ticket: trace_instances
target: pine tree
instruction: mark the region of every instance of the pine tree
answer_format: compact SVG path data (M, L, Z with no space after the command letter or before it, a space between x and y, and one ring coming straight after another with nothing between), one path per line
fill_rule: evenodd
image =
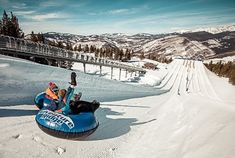
M124 54L123 48L122 50L121 48L119 55L119 60L122 61Z
M36 42L38 41L37 34L36 36L32 30L31 35L31 41Z
M94 53L94 47L95 46L91 45L89 51L90 53Z
M144 53L145 52L141 52L140 54L140 58L141 60L145 58Z
M98 57L99 55L98 50L97 52L98 48L95 52L95 57Z
M8 15L4 9L2 20L0 23L0 33L4 35L10 36L18 38L23 38L24 36L24 34L20 28L19 25L17 17L13 15L12 11L11 14L11 18L8 17Z
M37 36L38 42L41 43L45 43L45 39L43 33L38 33Z
M127 56L127 60L131 60L131 52L129 51L126 56Z
M64 48L64 46L62 42L60 41L58 41L57 46L57 47L62 48Z
M86 44L84 50L84 52L89 53L89 48L88 44Z
M72 45L72 43L68 41L67 42L65 48L65 49L69 50L73 50Z
M81 44L79 44L77 51L81 52L82 50Z
M93 47L94 51L95 53L97 49L95 45Z
M119 48L116 48L114 52L114 60L119 60L119 54L120 52Z
M56 46L56 45L55 41L50 41L49 40L48 45L52 46Z
M78 49L77 45L75 45L73 49L75 51L79 50Z

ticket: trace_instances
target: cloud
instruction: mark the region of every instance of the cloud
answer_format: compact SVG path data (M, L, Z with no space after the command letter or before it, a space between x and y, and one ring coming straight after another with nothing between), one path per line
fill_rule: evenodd
M16 10L22 9L26 9L28 8L27 4L22 2L16 1L4 0L0 0L0 10L1 8L4 9L12 11L13 9L13 11Z
M45 21L51 19L63 19L68 17L68 16L67 14L59 13L48 13L44 14L40 14L32 15L34 14L28 15L24 15L25 18L28 19L36 21Z
M15 9L26 9L27 7L26 3L18 3L16 2L12 4L12 8Z
M78 1L72 2L74 1L60 0L45 0L47 1L43 1L39 3L39 7L47 8L56 7L54 8L59 7L66 7L68 10L68 8L72 8L77 7L75 8L83 7L88 3L84 1L85 2Z
M130 12L130 9L115 9L117 10L112 10L107 13L114 14L126 13Z
M100 15L111 15L124 14L125 13L126 14L130 14L130 12L131 14L130 9L116 9L107 11L94 12L90 12L87 14L95 16Z
M60 2L52 1L44 1L40 3L39 6L42 7L50 7L55 6L59 6L62 4Z
M114 9L105 11L95 12L91 12L87 14L95 16L98 15L114 15L129 14L134 14L139 12L143 12L148 9L149 9L149 6L147 5L142 5L141 7L129 8L122 8Z
M37 11L31 10L27 10L29 11L14 11L14 14L21 16L28 15L29 14L33 14Z

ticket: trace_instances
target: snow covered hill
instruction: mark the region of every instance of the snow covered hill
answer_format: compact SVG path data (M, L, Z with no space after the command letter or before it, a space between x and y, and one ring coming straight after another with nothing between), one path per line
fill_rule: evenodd
M36 93L45 89L47 82L51 80L55 81L62 87L66 87L69 76L71 71L58 68L40 65L23 60L4 56L0 56L0 142L0 157L5 158L12 157L16 158L29 157L50 157L117 158L140 158L144 157L153 158L159 157L170 158L196 158L200 157L213 158L217 157L222 158L233 158L235 154L234 146L235 132L235 98L234 100L235 88L229 84L226 79L220 78L208 71L200 61L176 59L170 64L161 68L156 71L163 71L164 77L159 77L155 71L149 72L160 79L160 84L151 87L132 85L116 81L112 81L78 72L78 91L84 92L83 99L92 99L97 97L103 101L100 108L95 112L100 125L98 129L93 134L82 141L73 141L55 138L46 134L39 129L34 119L38 111L31 101Z
M143 33L134 35L127 35L119 33L109 34L95 35L85 36L63 33L49 32L44 34L47 42L51 41L64 43L71 42L73 47L81 45L82 47L89 46L96 46L96 48L117 48L125 50L132 50L135 55L140 56L143 51L146 57L149 57L149 54L153 56L164 56L169 57L182 56L190 58L205 58L217 54L222 54L228 52L235 51L235 44L234 46L235 38L235 29L234 24L230 26L222 27L217 28L218 31L211 33L210 29L206 30L190 31L182 33L176 33L162 34L156 35Z
M198 32L204 32L202 31L214 34L216 34L224 32L231 32L235 31L235 25L226 25L228 26L213 27L205 28L207 27L203 28L199 28L192 30L181 30L176 32L183 33Z

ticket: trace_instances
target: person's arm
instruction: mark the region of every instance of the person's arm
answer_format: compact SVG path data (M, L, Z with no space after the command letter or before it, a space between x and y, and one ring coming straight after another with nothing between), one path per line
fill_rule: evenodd
M74 86L71 85L68 89L65 97L65 107L64 107L61 109L64 114L67 115L70 111L70 101L72 98L74 94Z

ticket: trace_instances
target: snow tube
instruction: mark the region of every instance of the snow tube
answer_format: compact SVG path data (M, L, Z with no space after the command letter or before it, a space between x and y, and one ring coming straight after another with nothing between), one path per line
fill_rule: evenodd
M47 109L43 109L41 110L40 110L35 119L40 129L44 131L46 133L53 136L66 139L72 139L77 140L87 136L94 132L97 128L99 124L94 115L94 113L90 112L82 112L78 114L74 114L68 115L66 116L60 113L57 113Z
M45 92L42 92L37 95L36 96L34 99L34 101L37 107L40 109L45 108L43 109L48 109L54 111L55 111L57 107L54 101L46 96Z
M46 133L53 136L61 138L70 139L79 139L87 136L94 132L97 128L99 124L94 115L94 112L81 112L78 114L74 114L66 115L66 116L60 113L54 112L55 111L57 107L54 101L47 97L45 93L46 92L42 92L37 95L34 100L35 103L38 108L41 109L37 114L35 119L40 129L44 131ZM89 104L89 102L81 101L79 101L79 104Z

